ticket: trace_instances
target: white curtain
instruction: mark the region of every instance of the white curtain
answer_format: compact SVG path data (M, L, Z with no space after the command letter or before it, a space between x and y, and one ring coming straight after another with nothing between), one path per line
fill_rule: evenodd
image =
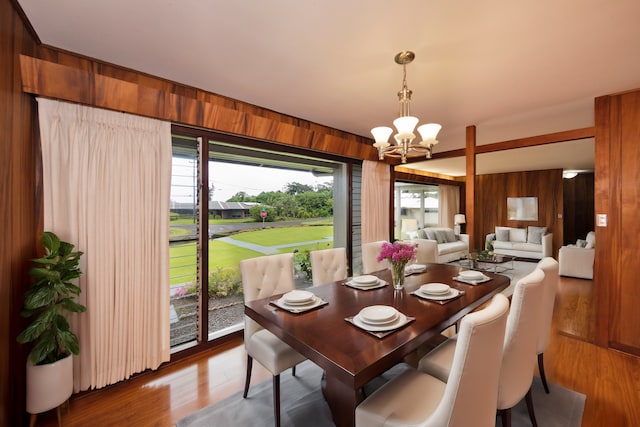
M80 355L74 358L74 391L102 387L122 380L137 372L156 368L170 357L169 326L169 268L168 239L171 166L171 136L170 123L126 114L39 98L39 118L42 148L44 195L44 229L58 234L60 238L76 245L76 249L84 252L81 265L83 273L79 283L82 290L80 301L88 307L86 312L75 316L71 321L80 341Z
M374 161L363 161L362 170L361 207L361 222L362 244L377 241L389 239L389 219L391 184L390 181L390 165L384 162Z
M460 205L460 191L458 186L443 185L439 185L439 225L442 227L454 228L454 215L459 213Z

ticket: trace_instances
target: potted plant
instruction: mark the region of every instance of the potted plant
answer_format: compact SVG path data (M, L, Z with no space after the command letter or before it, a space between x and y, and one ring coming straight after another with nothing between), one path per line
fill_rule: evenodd
M34 317L33 321L18 335L17 341L24 344L35 342L27 360L27 411L33 415L58 407L72 395L73 383L72 355L79 355L79 345L77 336L72 332L66 316L71 313L80 313L86 310L85 306L75 301L81 290L73 281L82 275L79 265L82 252L73 251L75 245L62 241L53 232L43 232L42 239L45 252L44 256L33 260L38 265L30 269L29 274L35 279L24 295L24 308L20 315L24 317Z

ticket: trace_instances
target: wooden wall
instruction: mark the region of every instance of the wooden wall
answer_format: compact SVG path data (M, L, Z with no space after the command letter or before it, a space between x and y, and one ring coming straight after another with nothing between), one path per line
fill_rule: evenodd
M640 323L640 289L638 285L637 272L640 267L639 248L640 223L638 219L640 203L640 89L626 93L596 98L596 144L595 215L606 215L606 223L596 226L596 248L594 285L594 295L596 306L596 343L640 356L640 335L637 330Z
M587 233L594 230L594 173L581 173L574 178L563 180L563 187L564 213L563 217L564 229L564 240L563 244L575 244L577 239L584 239Z
M558 248L563 244L563 221L557 216L563 213L563 198L562 169L553 170L531 171L482 175L476 176L474 202L476 207L474 232L476 237L475 243L476 249L484 249L484 242L486 234L494 232L496 226L504 226L524 228L528 226L545 226L554 234L553 241L553 253L556 258ZM538 197L538 221L518 221L508 220L507 209L507 197Z
M35 102L33 97L22 92L18 54L34 52L36 42L10 0L0 0L0 90L0 210L0 234L2 241L0 250L0 426L15 426L24 425L25 373L26 348L15 341L16 336L26 324L18 314L23 304L22 295L29 282L27 272L30 259L36 256L36 245L41 227L40 201L38 197L40 185L39 172L39 151L33 134L36 127Z

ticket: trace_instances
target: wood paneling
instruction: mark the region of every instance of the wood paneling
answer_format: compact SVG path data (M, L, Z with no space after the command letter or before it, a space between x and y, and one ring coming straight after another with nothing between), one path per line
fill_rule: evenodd
M36 244L41 228L39 164L39 150L34 133L36 126L35 104L33 97L22 92L18 54L32 52L35 47L35 39L24 24L18 12L10 0L0 0L0 90L0 210L0 233L2 240L0 247L0 349L0 426L22 426L24 419L25 373L26 347L17 344L15 337L25 325L19 314L23 304L22 295L29 282L28 270L29 260L36 255Z
M476 249L483 249L485 235L494 231L496 226L504 226L524 228L528 226L546 226L549 232L553 233L553 251L554 257L563 241L563 231L562 220L557 218L563 211L563 197L562 170L558 169L548 170L481 175L476 177L475 187L475 217ZM538 221L520 221L508 220L507 207L507 197L538 197Z
M596 214L607 215L607 225L596 227L596 246L595 295L597 303L598 317L605 316L596 326L596 341L601 345L608 346L640 356L640 337L635 326L640 325L640 312L637 307L640 302L640 290L635 273L640 266L639 249L640 223L637 218L640 207L640 97L640 90L622 94L603 97L596 99L596 191Z
M376 160L377 154L370 139L365 138L233 100L213 94L131 71L90 59L78 57L46 47L39 47L37 56L21 56L21 66L24 91L38 95L102 108L125 112L218 131L337 155L350 158Z
M563 180L563 197L564 213L563 217L564 229L564 244L575 244L577 239L584 239L587 233L594 230L594 173L581 173L574 178Z

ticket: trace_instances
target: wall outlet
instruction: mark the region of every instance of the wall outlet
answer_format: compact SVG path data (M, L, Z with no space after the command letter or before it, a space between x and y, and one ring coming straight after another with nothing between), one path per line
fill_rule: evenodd
M607 214L597 214L596 217L596 225L599 227L607 227Z

